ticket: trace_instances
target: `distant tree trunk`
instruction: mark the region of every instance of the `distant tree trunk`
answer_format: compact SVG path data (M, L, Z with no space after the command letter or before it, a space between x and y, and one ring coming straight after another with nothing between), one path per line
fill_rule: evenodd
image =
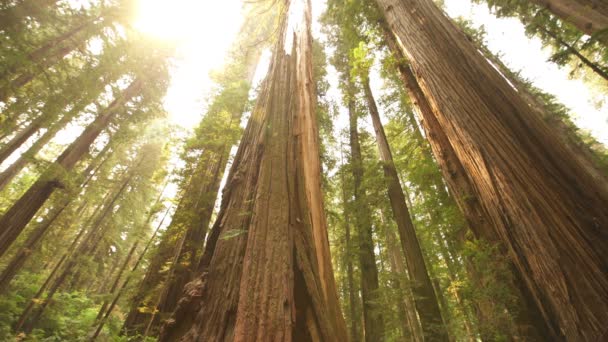
M37 302L42 296L59 270L60 270L63 264L68 257L70 252L65 252L59 260L54 266L53 269L32 299L31 299L26 307L13 327L13 331L21 331L24 325L32 310L34 309ZM85 227L82 227L76 236L73 240L68 251L72 250L76 246L78 242L85 232Z
M382 309L379 305L379 296L378 291L379 287L378 274L374 250L371 218L367 207L365 190L361 186L364 172L359 139L357 123L357 116L354 99L354 85L349 84L350 93L348 95L348 106L350 130L351 164L354 187L355 207L355 224L358 234L358 252L361 276L361 293L363 304L363 314L365 329L365 341L369 342L376 341L380 341L384 339L384 322L382 313Z
M12 207L6 211L0 220L0 256L3 255L35 214L51 195L57 187L62 187L62 173L71 171L74 166L88 151L91 145L97 137L107 126L123 105L140 92L142 85L141 80L135 80L124 90L122 94L103 111L98 116L83 132L56 160Z
M113 71L107 72L103 71L110 67L104 63L92 69L84 70L74 81L70 80L68 86L59 89L58 93L51 96L47 99L38 116L33 120L0 149L0 164L32 136L42 128L48 128L47 132L39 139L43 142L36 141L30 150L35 146L43 146L45 144L76 115L81 113L83 109L101 95L104 89L107 84L116 80L121 75ZM92 83L86 90L80 89L83 82ZM0 190L6 182L0 174ZM72 107L67 113L63 113L67 105L73 103ZM10 174L15 175L18 171L11 170ZM29 154L32 158L41 147L39 147L34 154Z
M143 260L152 243L155 239L167 216L171 208L172 207L168 207L154 232L148 241L146 245L133 266L129 274L121 286L116 292L114 298L101 318L99 322L95 331L89 340L90 341L94 341L99 335L108 318L112 312L121 296L122 296L129 283L138 267Z
M115 277L111 287L109 290L109 294L113 294L117 289L123 274L131 260L131 258L135 252L139 244L139 240L136 240L133 244L131 248L126 256L122 265L119 269ZM107 300L104 300L98 312L96 319L96 321L100 320L103 316L109 304Z
M42 118L37 118L29 124L26 128L19 132L9 141L5 145L0 148L0 164L7 158L24 143L33 135L40 129L42 122Z
M608 44L608 34L604 31L608 29L608 4L601 0L531 0L550 11L563 20L572 24L582 32L591 35L598 34L598 40L605 44Z
M345 169L340 171L342 185L342 198L343 214L345 233L345 260L347 276L347 285L350 328L350 332L349 336L351 342L357 342L361 341L361 330L359 326L360 317L357 310L359 302L355 287L354 278L354 274L352 258L352 253L353 249L352 244L350 216L348 206L348 197L346 193L346 187L344 173ZM345 166L344 161L342 160L342 165ZM340 152L342 157L342 146Z
M20 60L20 63L8 67L0 72L0 102L6 102L9 97L17 90L28 83L51 66L62 60L68 54L84 44L90 38L100 31L105 26L112 22L110 12L106 12L104 15L86 20L57 37L48 40L45 44L28 54L27 58ZM26 68L31 64L31 68Z
M82 110L81 106L78 107L65 114L62 118L50 126L44 134L37 139L27 151L22 154L19 158L3 171L0 174L0 192L19 174L19 172L33 160L39 151L46 146L46 144L52 140L59 131L73 119L74 115Z
M422 252L403 192L401 185L393 160L391 151L380 118L376 103L367 76L362 81L364 93L376 136L377 143L385 177L388 184L388 194L394 218L397 225L402 248L407 264L407 269L413 284L412 289L423 332L425 339L436 341L448 341L447 331L442 319L440 308L425 264Z
M402 302L396 305L405 312L399 314L403 316L402 320L406 323L408 329L404 331L410 335L403 336L409 341L420 342L424 340L411 291L411 288L405 284L409 281L403 255L396 243L396 238L393 232L389 228L385 228L384 233L389 257L389 261L394 278L395 288L402 298ZM383 213L382 217L386 216Z
M24 311L15 327L16 333L22 331L29 334L37 324L42 315L50 303L55 294L73 272L78 263L80 257L92 254L95 250L105 230L103 222L112 211L117 201L127 189L133 175L126 176L122 183L120 188L112 195L111 200L103 205L103 208L99 214L94 220L81 243L77 244L84 232L84 226L78 234L70 247L57 266L61 268L61 273L51 283L50 278L52 278L57 271L55 268L34 299L38 299L45 291L48 288L45 298L32 316L30 314L33 307L34 300L30 304Z
M552 30L540 25L537 25L538 29L548 36L554 40L571 54L580 60L582 64L583 64L592 70L596 74L601 77L608 82L608 70L594 62L585 56L574 46L565 41Z
M33 250L48 231L48 229L68 206L69 202L68 200L63 200L61 204L52 211L35 229L28 237L22 248L17 252L10 262L2 272L0 276L0 293L5 293L8 288L8 286L14 277L23 266L33 251Z
M304 13L292 10L294 31L288 30L287 20L282 18L272 62L233 164L223 195L222 206L201 260L201 277L188 284L173 317L164 327L160 341L174 341L180 338L185 341L268 341L304 340L345 341L348 337L340 310L333 278L320 184L320 166L316 119L310 31L310 5L308 1L291 1L291 6L297 3ZM285 39L293 40L291 52L287 54Z
M478 199L490 218L500 240L507 249L527 288L539 307L556 340L596 340L601 338L608 315L605 308L608 304L608 278L604 272L608 267L608 237L603 227L608 226L608 194L595 185L592 178L538 116L430 0L377 0L398 40L399 47L411 63L415 76L439 123L471 181Z

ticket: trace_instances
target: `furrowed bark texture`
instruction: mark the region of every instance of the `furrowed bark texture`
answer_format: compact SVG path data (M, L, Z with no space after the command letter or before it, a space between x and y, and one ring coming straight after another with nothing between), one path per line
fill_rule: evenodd
M440 308L424 261L423 255L409 211L397 172L395 168L391 151L379 114L375 100L367 78L362 83L363 88L368 108L372 121L381 160L388 187L388 194L394 218L397 226L402 249L405 257L414 295L416 306L425 338L435 341L448 341L447 331L442 319Z
M185 287L186 296L181 299L173 318L163 329L160 341L267 341L346 341L346 329L338 304L330 261L328 257L329 249L320 193L320 173L312 71L309 2L303 1L292 7L295 30L291 32L283 21L272 63L236 156L223 196L222 207L211 233L201 262L202 276ZM293 46L286 52L284 39L293 40Z
M601 0L532 0L542 7L547 9L563 20L571 23L581 31L589 35L592 35L604 30L608 29L608 3ZM598 39L604 43L608 43L608 35L604 31Z
M371 217L367 208L368 204L365 190L361 185L364 172L358 131L357 116L354 99L354 90L348 96L349 128L351 155L351 168L353 179L355 210L355 226L357 230L358 252L359 257L362 306L364 325L364 336L366 342L380 341L384 339L384 322L382 314L382 308L378 306L379 301L379 287L378 272L374 250L374 246ZM353 85L349 83L349 88L353 90Z
M62 187L62 176L65 172L69 172L75 165L88 151L94 141L116 115L122 106L140 92L142 85L142 81L138 79L131 83L116 100L109 105L83 132L56 160L25 193L0 219L0 256L4 254L35 214L51 195L57 187Z
M608 237L605 229L608 225L608 195L593 183L592 178L538 116L430 0L377 0L392 31L398 39L399 48L411 62L415 77L472 184L482 206L488 213L499 239L505 246L529 292L537 304L555 339L582 340L598 340L605 331L604 323L608 318L608 278L606 274L608 259Z

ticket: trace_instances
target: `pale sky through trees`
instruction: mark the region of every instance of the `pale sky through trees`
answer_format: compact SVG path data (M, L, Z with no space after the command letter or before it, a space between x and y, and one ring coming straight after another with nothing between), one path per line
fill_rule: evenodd
M202 116L209 93L213 86L208 75L211 70L221 68L225 55L237 33L242 19L239 0L206 1L188 0L141 0L136 27L144 32L178 44L178 57L175 59L171 85L165 100L165 105L172 121L187 128L195 126ZM525 37L523 26L515 19L498 19L491 15L485 5L473 5L467 0L445 0L446 10L451 17L461 16L471 20L476 27L483 25L487 33L487 45L492 51L503 55L503 61L515 71L522 70L522 75L531 80L539 87L555 95L577 115L574 119L579 126L590 131L603 143L608 143L608 107L605 103L599 110L593 103L594 99L588 88L581 80L568 80L568 72L546 61L549 56L549 51L543 51L539 40ZM325 4L325 0L312 0L315 16L321 13Z

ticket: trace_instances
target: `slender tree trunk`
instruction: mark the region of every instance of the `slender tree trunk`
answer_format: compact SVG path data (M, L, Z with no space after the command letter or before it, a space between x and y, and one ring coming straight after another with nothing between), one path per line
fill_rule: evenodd
M608 267L608 237L602 227L608 226L607 194L595 185L592 178L524 101L430 0L411 0L400 2L392 0L378 0L391 29L399 39L399 48L411 61L415 76L437 119L474 187L478 199L491 219L497 235L507 249L527 288L539 307L556 340L598 340L604 333L608 312L604 309L608 304L608 278L604 272Z
M123 294L138 267L143 260L148 250L152 243L155 239L167 216L170 211L171 207L168 207L160 222L141 253L138 258L136 262L133 266L129 274L116 294L114 298L100 320L95 331L91 337L89 341L94 341L98 337L106 322L116 305L118 301Z
M102 61L100 65L84 71L74 80L70 80L68 86L62 88L55 94L49 97L44 105L40 110L40 114L0 149L0 164L32 136L42 128L49 128L39 139L41 142L36 141L30 150L34 149L33 155L28 151L30 157L34 156L42 146L46 143L75 116L81 113L84 108L95 100L104 90L105 86L109 83L113 82L121 75L113 70L106 72L105 70L110 68L109 63ZM0 177L0 190L8 182L2 178L6 171ZM69 103L73 103L72 108L68 112L61 115L66 107ZM93 83L86 89L81 89L83 83ZM18 171L11 170L10 174L15 175Z
M2 191L19 173L24 167L28 165L41 149L45 147L47 143L51 141L58 132L73 119L74 115L80 112L84 106L78 106L65 115L55 123L49 127L42 136L38 138L30 148L25 152L13 163L0 174L0 191Z
M117 289L123 274L127 267L133 255L139 244L139 240L134 242L134 243L128 253L123 263L115 277L111 287L109 291L110 294L113 294ZM104 301L101 306L97 315L96 320L97 321L103 317L103 315L107 308L109 304L107 301Z
M64 58L67 55L86 42L86 40L103 28L107 23L96 24L100 17L90 19L79 24L63 34L48 41L42 46L30 53L23 63L13 65L8 67L0 73L0 102L5 102L15 91L28 83L41 73ZM20 73L24 66L28 66L30 63L35 67L30 70L25 70Z
M22 328L25 333L29 334L37 324L39 320L50 303L55 294L73 272L78 263L80 257L93 253L102 237L106 227L103 222L107 216L111 213L115 206L116 202L126 190L133 176L134 175L128 175L116 193L114 193L111 200L103 206L103 208L90 227L81 243L76 248L76 244L84 232L82 229L66 253L64 260L66 264L62 268L61 272L53 282L49 288L45 298L40 306L26 323L26 319L30 316L31 308L24 310L14 330L18 333ZM50 283L48 279L39 291L41 295Z
M37 118L32 122L24 129L16 134L13 138L0 148L0 164L7 158L24 143L33 135L39 130L42 124L42 118Z
M352 253L353 249L352 244L350 216L348 206L348 198L346 192L346 187L344 174L344 170L340 170L341 177L343 214L345 233L345 260L347 276L348 299L350 328L350 333L349 337L351 342L357 342L361 341L361 331L358 323L360 318L357 308L358 308L358 296L355 292L354 274L352 258ZM342 146L340 149L341 162L342 168L345 165L342 159Z
M64 253L53 269L32 299L28 304L13 327L13 331L21 331L29 315L34 308L37 302L42 296L57 273L69 255L69 251L73 250L76 246L78 242L85 232L87 230L83 226L72 242L68 251Z
M57 187L62 187L62 173L70 171L79 160L85 155L96 138L107 126L124 104L139 93L141 86L141 80L135 80L123 92L120 97L110 104L56 160L13 206L0 218L0 255L3 255L35 214L51 195Z
M304 12L292 11L293 32L288 28L286 19L282 18L277 43L267 79L264 84L234 161L223 196L222 206L201 260L202 276L185 287L186 295L180 302L172 320L164 326L160 341L185 340L225 341L308 340L343 341L347 339L346 328L340 312L329 255L329 250L320 184L320 167L316 121L310 28L310 2L295 0L290 5ZM290 54L284 49L292 42Z
M558 44L563 46L567 51L578 58L583 64L589 68L596 74L601 77L608 82L608 70L587 58L573 46L562 39L553 31L543 26L538 25L538 28L547 35L554 39ZM608 42L608 38L606 41Z
M536 3L544 8L546 8L561 19L572 24L581 31L589 35L597 34L597 39L604 44L608 44L608 36L605 31L608 27L608 4L601 0L532 0Z
M5 292L9 284L32 254L34 250L49 230L56 220L71 203L73 198L62 199L59 204L53 209L28 237L28 238L17 254L13 257L8 265L0 275L0 293ZM95 159L104 159L99 163L92 162L83 173L84 181L80 188L85 188L88 183L98 170L106 161L105 155L111 144L107 144ZM75 212L78 218L88 203L84 200Z
M378 291L379 287L378 276L372 233L371 218L367 209L367 203L365 191L361 186L364 173L357 124L357 115L354 100L354 90L348 94L348 105L350 129L351 164L354 186L355 208L355 218L356 228L358 232L359 257L361 277L361 292L363 304L363 314L365 329L365 341L369 342L376 341L381 341L384 337L384 323L382 313L382 309L379 305L379 296ZM350 84L348 88L353 89L354 85Z
M52 213L47 216L44 221L40 223L32 233L28 237L24 245L13 257L0 276L0 293L5 293L8 288L8 286L14 277L21 269L39 243L48 231L50 227L67 207L70 201L64 199L59 206L53 209Z
M414 299L412 298L411 289L404 284L408 282L406 266L403 261L403 254L395 242L396 240L394 235L389 229L385 229L385 233L390 257L391 269L393 269L396 274L395 279L399 293L401 293L403 298L402 305L397 305L404 308L406 321L409 328L408 333L409 331L411 341L420 342L424 340L423 335L417 313L415 307ZM405 278L406 282L402 281Z
M160 293L158 298L155 303L154 307L152 309L152 313L147 325L143 333L144 339L149 336L153 325L157 317L157 313L162 302L165 301L172 285L175 283L174 278L175 272L181 253L184 248L184 244L188 235L184 234L181 239L176 249L175 254L170 267L171 267L163 285Z
M407 269L413 284L412 289L423 332L425 339L447 341L448 337L446 328L441 317L441 313L425 263L422 252L403 192L401 185L393 160L391 151L380 118L375 100L369 84L369 80L366 76L362 83L363 89L374 128L380 156L382 163L385 177L388 184L388 194L395 221L397 225L402 248L407 264Z

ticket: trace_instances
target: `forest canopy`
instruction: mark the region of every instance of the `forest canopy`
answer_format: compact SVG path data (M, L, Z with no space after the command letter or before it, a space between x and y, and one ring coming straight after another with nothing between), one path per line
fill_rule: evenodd
M608 337L608 111L608 4L593 0L271 0L210 2L191 0L5 0L0 3L0 341L601 341Z

